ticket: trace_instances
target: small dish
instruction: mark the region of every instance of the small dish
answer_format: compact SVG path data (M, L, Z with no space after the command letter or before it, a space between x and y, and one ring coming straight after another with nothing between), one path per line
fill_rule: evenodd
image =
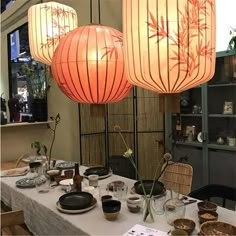
M68 186L73 185L73 179L64 179L60 181L59 184L63 186Z

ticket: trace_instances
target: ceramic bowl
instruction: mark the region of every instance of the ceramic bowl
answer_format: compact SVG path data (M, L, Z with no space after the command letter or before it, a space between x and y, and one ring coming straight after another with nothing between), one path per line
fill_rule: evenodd
M216 204L212 202L206 201L202 201L204 202L200 202L197 204L199 211L216 211L217 209L217 204Z
M135 196L131 196L127 198L127 206L130 212L134 213L138 213L142 208L142 205L143 201L142 197L138 195L133 195Z
M230 235L236 235L236 227L230 224L224 222L214 221L209 221L202 224L201 223L200 230L200 235L206 236L213 235L227 236Z
M175 220L174 220L173 224L175 228L176 229L183 230L187 232L189 234L191 234L195 228L195 222L192 220L190 219L180 218Z
M213 211L200 211L198 212L199 222L202 223L209 221L216 221L218 218L218 213Z
M188 234L186 231L178 229L173 230L171 232L171 236L187 236Z
M104 215L107 220L114 220L118 217L121 207L121 202L117 200L107 200L102 202L102 207Z

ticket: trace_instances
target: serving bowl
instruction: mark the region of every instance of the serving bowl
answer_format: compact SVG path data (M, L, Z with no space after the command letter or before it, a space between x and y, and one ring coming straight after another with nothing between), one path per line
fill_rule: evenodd
M164 185L163 183L159 181L155 181L154 186L153 185L154 180L143 180L142 183L139 181L135 182L134 187L136 193L142 195L144 195L143 187L145 189L146 194L150 194L151 191L153 187L153 190L152 195L158 195L163 194L163 193L165 190ZM143 183L143 186L142 185Z
M202 224L201 223L200 230L200 235L207 236L219 236L217 235L223 236L236 235L236 227L230 224L224 222L216 221L209 221Z
M183 230L189 234L191 234L195 228L195 222L193 220L184 218L181 218L174 220L173 224L175 228L176 229Z
M202 223L209 221L216 221L218 218L218 213L213 211L200 211L198 212L199 222Z
M201 202L197 203L197 204L199 211L216 211L217 209L217 204L216 204L212 202L206 201Z

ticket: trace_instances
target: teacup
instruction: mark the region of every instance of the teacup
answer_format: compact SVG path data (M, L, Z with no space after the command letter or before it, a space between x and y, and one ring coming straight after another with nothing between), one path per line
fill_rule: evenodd
M107 200L102 202L102 207L104 215L107 220L111 220L111 221L115 220L118 216L121 208L121 202L117 200Z
M127 198L127 206L130 212L134 213L138 213L141 209L142 208L142 204L143 200L141 196L137 195L133 195L135 196L131 196Z

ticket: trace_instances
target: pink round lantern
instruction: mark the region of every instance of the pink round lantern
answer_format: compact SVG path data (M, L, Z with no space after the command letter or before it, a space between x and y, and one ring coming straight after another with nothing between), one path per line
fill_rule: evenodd
M57 48L52 61L52 73L59 87L64 94L71 99L77 102L84 103L91 103L100 104L116 102L124 98L129 93L132 88L132 86L127 80L125 75L123 57L122 33L110 27L106 27L101 25L92 25L80 27L67 34L60 42Z

